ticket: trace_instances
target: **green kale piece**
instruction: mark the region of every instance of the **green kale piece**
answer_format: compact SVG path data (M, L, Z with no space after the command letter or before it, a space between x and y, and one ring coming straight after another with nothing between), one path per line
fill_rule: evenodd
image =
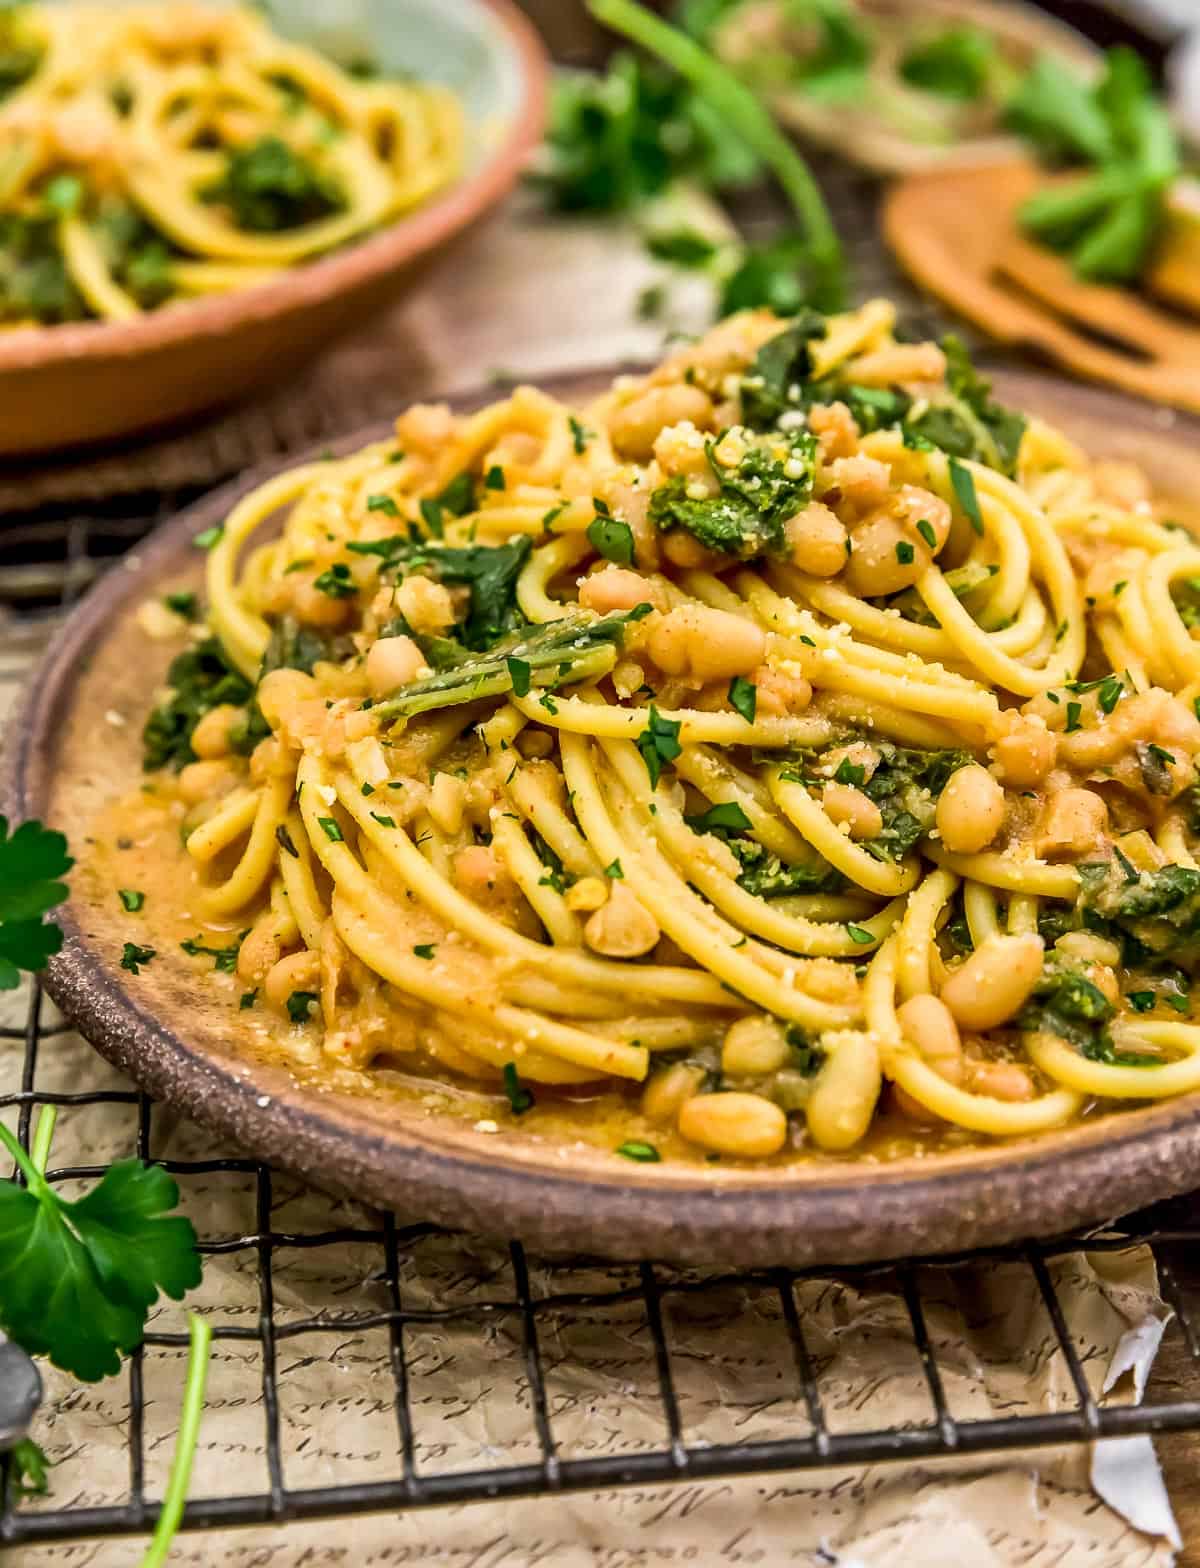
M806 309L783 331L770 339L760 348L748 373L741 378L740 395L742 420L752 429L765 430L773 427L781 414L790 409L806 407L803 390L811 375L812 366L809 346L813 341L825 337L827 329L824 317L815 311Z
M211 709L223 704L241 706L250 700L252 689L250 683L232 664L218 640L211 637L176 656L167 671L168 699L151 713L143 729L144 769L151 771L170 766L177 771L197 758L190 741L197 725Z
M244 231L268 233L289 230L329 217L345 208L345 196L337 181L277 136L268 135L246 146L228 150L222 175L202 192L205 201L227 205L236 226Z
M747 837L729 836L726 841L742 868L736 880L746 892L765 899L770 899L800 894L832 893L841 890L845 881L837 870L818 856L810 862L787 865L758 841Z
M717 460L715 443L705 444L710 466L721 488L717 497L693 500L687 493L687 480L678 474L651 493L649 520L663 531L682 526L707 548L745 560L783 549L785 521L811 500L815 469L816 441L807 431L790 435L787 456L780 459L762 446L752 446L734 467L725 467Z
M991 382L976 370L961 339L950 333L940 341L947 363L945 395L935 397L916 419L904 419L905 429L927 440L951 456L978 461L1011 476L1015 471L1017 455L1026 427L1026 417L991 398Z

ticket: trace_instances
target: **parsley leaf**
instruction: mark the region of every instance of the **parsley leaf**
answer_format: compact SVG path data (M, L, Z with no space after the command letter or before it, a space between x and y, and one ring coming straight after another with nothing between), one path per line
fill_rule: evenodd
M135 975L139 974L142 966L149 964L157 955L157 951L152 948L135 944L127 941L123 946L123 954L120 964L121 968Z
M132 1158L114 1163L95 1187L74 1202L61 1198L7 1129L0 1123L0 1139L20 1167L28 1186L0 1181L0 1328L31 1355L46 1355L58 1367L90 1383L119 1370L121 1354L130 1352L142 1341L147 1313L161 1292L177 1300L201 1282L201 1268L194 1228L188 1219L167 1214L179 1201L178 1185L164 1170Z
M318 1004L320 999L318 993L302 990L295 990L287 997L286 1008L291 1022L295 1024L303 1024L308 1022L313 1007Z
M517 1116L523 1115L536 1104L534 1093L521 1083L516 1066L510 1062L503 1065L502 1073L503 1086L513 1114Z
M746 677L739 675L732 678L728 692L728 699L732 707L749 723L753 724L756 718L757 686Z
M627 1140L616 1148L616 1153L636 1162L643 1163L659 1163L661 1159L661 1154L655 1146L642 1140Z
M681 754L682 748L678 738L682 722L663 718L652 703L649 707L647 727L636 739L636 745L643 758L653 789L658 785L664 763L671 762Z
M620 565L629 566L634 563L634 537L629 524L610 516L598 515L587 528L587 538L599 555Z
M7 819L0 815L0 991L17 987L20 969L32 972L43 970L49 958L60 950L63 938L59 926L43 921L43 916L67 897L67 887L62 880L74 863L67 851L66 837L33 820L22 823L10 836Z

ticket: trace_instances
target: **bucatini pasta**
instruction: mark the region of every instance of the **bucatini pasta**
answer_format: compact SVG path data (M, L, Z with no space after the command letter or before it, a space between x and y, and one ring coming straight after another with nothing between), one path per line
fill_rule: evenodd
M369 1074L383 1058L437 1083L503 1086L515 1116L617 1090L642 1134L620 1152L653 1161L660 1143L748 1161L870 1148L880 1124L963 1138L1021 1136L1060 1126L1105 1103L1149 1100L1200 1088L1200 1038L1189 999L1200 921L1195 758L1200 754L1200 546L1157 510L1138 472L1087 458L1051 427L996 404L958 345L898 342L892 306L879 300L839 318L742 313L578 411L528 386L468 416L439 405L410 408L387 441L282 474L245 497L207 542L207 610L145 730L150 793L178 822L197 881L187 909L208 933L184 948L237 974L243 1006L268 1013L329 1064Z
M122 6L72 3L19 5L0 13L0 327L55 324L82 319L125 320L173 300L243 289L353 242L427 199L454 179L461 161L462 113L455 95L438 86L376 77L367 62L356 73L275 32L262 17L243 7L218 8L185 0Z

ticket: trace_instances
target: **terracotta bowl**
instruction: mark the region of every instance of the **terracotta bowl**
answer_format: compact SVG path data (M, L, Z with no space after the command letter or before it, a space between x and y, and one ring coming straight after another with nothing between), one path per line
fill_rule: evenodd
M471 126L468 166L454 186L391 226L344 250L298 268L263 286L165 308L130 322L77 324L0 333L0 458L57 450L126 436L230 403L298 372L324 345L413 287L453 241L504 198L542 134L549 64L538 35L512 0L377 0L366 8L367 35L384 66L447 82L463 95ZM304 25L302 0L289 0L296 33L317 31Z
M525 1239L543 1251L747 1266L826 1264L940 1253L1053 1233L1109 1218L1200 1185L1200 1095L1102 1116L1053 1134L884 1164L828 1159L766 1171L699 1164L637 1165L559 1134L489 1133L485 1124L410 1100L350 1094L299 1082L291 1069L265 1054L254 1026L191 960L165 950L134 979L118 967L124 941L137 937L110 884L81 867L72 874L72 898L59 914L67 942L46 976L51 994L99 1050L152 1093L221 1136L324 1187L439 1223ZM150 595L200 582L203 557L189 542L197 532L221 520L237 497L267 476L260 472L216 493L177 517L103 579L76 610L34 678L7 741L0 799L12 820L39 817L66 832L82 862L99 808L139 787L141 725L172 649L150 643L134 622L135 609ZM1142 461L1170 496L1200 493L1200 422L1046 376L1024 373L996 377L1001 398L1049 417L1095 451ZM596 375L552 387L563 398L596 389ZM362 431L338 445L346 452L383 432Z

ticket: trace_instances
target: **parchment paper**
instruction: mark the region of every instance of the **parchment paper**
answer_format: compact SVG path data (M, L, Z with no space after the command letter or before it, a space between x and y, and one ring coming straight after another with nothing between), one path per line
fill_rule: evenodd
M950 1461L665 1486L181 1537L172 1562L235 1568L424 1564L439 1568L618 1568L683 1564L786 1564L846 1568L1157 1568L1173 1561L1174 1525L1148 1438L1113 1444ZM278 1367L285 1484L294 1489L398 1476L399 1462L386 1329L356 1329L337 1320L386 1307L377 1245L279 1249L275 1258L277 1322L326 1313L329 1331L279 1341ZM569 227L546 239L572 251L524 269L505 223L492 229L499 251L460 262L492 280L465 311L434 290L411 308L422 340L436 349L437 386L477 382L485 366L514 364L527 373L651 351L662 329L627 325L646 263ZM675 1384L687 1443L759 1440L809 1432L777 1294L731 1286L716 1293L664 1297ZM1075 1396L1030 1271L1013 1265L926 1271L921 1286L938 1364L952 1412L965 1418L1066 1408ZM539 1455L524 1375L519 1315L475 1313L405 1331L419 1469L431 1472L527 1461ZM635 1453L665 1444L651 1340L640 1304L612 1304L593 1314L554 1312L538 1316L555 1440L561 1457ZM901 1299L893 1289L832 1280L801 1284L796 1297L831 1429L840 1431L929 1422L933 1414ZM1138 1393L1167 1317L1147 1250L1062 1258L1051 1269L1090 1387L1116 1400ZM35 1433L56 1463L47 1507L121 1502L127 1494L127 1376L85 1389L50 1371L48 1401ZM191 1496L217 1496L267 1490L259 1352L254 1340L217 1342ZM511 1266L503 1244L434 1237L405 1250L400 1284L407 1308L514 1299ZM153 1351L145 1357L147 1495L160 1496L170 1463L185 1353ZM98 1163L132 1152L132 1110L103 1104L62 1113L51 1164ZM221 1325L254 1325L261 1309L253 1248L210 1256L203 1285L189 1304ZM255 1231L253 1183L244 1176L184 1177L183 1204L205 1236L242 1237ZM273 1228L299 1236L378 1221L281 1176L274 1185ZM37 1086L71 1091L120 1085L116 1074L72 1033L44 1041ZM124 1541L11 1550L13 1565L123 1568L140 1560L141 1543ZM0 712L9 706L51 628L0 625ZM533 1267L534 1294L612 1289L634 1277L626 1270ZM198 1128L157 1113L155 1155L202 1159L220 1152ZM0 1040L0 1098L19 1087L19 1043ZM520 336L537 276L563 280L541 299L537 339ZM581 334L581 297L604 305L591 319L612 332ZM184 1309L171 1303L151 1319L158 1330L183 1328ZM446 353L470 334L471 357ZM20 1020L20 999L6 998L5 1014Z

